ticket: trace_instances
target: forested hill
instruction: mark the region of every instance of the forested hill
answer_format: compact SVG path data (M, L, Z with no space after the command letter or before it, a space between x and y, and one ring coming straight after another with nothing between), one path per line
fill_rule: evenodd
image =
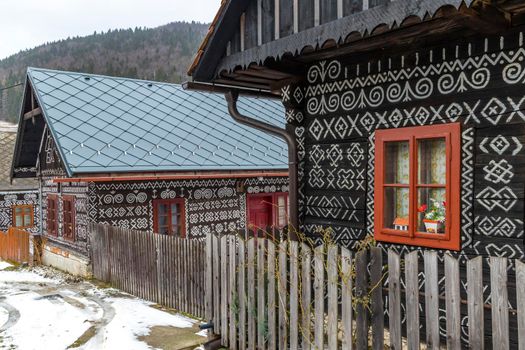
M208 28L208 24L179 22L175 22L160 27L149 29L140 28L120 30L114 30L83 37L76 37L45 44L35 48L23 51L0 61L0 120L17 121L22 93L22 87L1 89L24 81L27 66L92 73L160 81L172 82L176 83L186 79L186 71L196 51Z

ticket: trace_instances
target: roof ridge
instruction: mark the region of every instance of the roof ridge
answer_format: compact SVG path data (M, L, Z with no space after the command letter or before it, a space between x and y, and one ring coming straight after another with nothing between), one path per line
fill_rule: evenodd
M116 80L117 79L129 81L139 82L146 83L150 83L158 85L163 85L174 86L180 89L185 91L181 83L176 83L162 82L153 80L149 80L134 78L107 75L91 73L87 73L75 71L62 70L42 68L36 67L28 67L27 70L28 73L32 71L49 72L63 74L67 74L81 76L97 77Z

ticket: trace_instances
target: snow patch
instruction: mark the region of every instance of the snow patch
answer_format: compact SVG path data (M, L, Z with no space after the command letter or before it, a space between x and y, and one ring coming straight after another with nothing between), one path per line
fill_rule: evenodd
M0 270L3 270L7 268L13 266L10 263L0 260Z

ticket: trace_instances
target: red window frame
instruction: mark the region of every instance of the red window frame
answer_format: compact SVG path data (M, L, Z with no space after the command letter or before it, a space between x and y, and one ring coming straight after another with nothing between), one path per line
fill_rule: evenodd
M71 241L75 241L76 235L76 222L75 218L76 214L75 205L75 196L66 195L62 197L62 203L63 225L63 235L64 239Z
M47 224L47 232L49 235L58 236L58 199L57 195L49 194L47 196L47 216L46 220Z
M265 197L272 197L272 226L278 228L282 228L288 225L289 217L289 194L286 192L276 192L274 193L255 193L247 194L246 199L246 216L247 220L246 225L247 225L251 222L250 211L248 205L250 198ZM279 212L278 197L284 196L285 200L286 217L285 220L286 221L283 225L279 225Z
M34 209L33 205L15 205L13 206L12 207L12 219L13 227L20 228L29 228L34 226ZM17 220L16 221L17 216L21 216L22 220L22 224L21 226L17 226L16 224ZM28 212L30 216L30 221L26 224L25 219L26 212ZM23 211L19 214L17 214L15 210L20 209Z
M175 199L161 199L153 200L153 226L154 232L158 233L159 229L158 224L159 212L158 208L159 204L164 204L168 206L167 220L170 231L167 235L174 235L172 221L172 214L171 210L172 204L176 204L180 210L180 228L181 232L180 237L182 238L186 238L185 215L185 202L184 198L177 198Z
M460 203L461 127L459 123L448 124L377 130L375 136L376 163L375 168L375 184L374 188L375 204L374 236L377 241L434 248L439 249L460 250ZM421 188L444 187L439 185L417 184L417 139L445 138L446 148L446 200L447 204L446 209L445 234L435 234L417 231L416 226L418 212L417 189ZM409 187L409 227L407 231L396 230L384 227L383 217L384 199L384 190L388 187ZM408 186L396 184L385 184L385 171L387 166L385 156L385 143L397 141L409 141L409 171L410 177Z

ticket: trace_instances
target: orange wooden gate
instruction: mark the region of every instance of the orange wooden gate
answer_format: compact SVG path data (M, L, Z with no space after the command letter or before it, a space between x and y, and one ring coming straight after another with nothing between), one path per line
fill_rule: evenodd
M30 262L30 236L29 232L19 229L13 228L9 228L7 233L0 231L0 259L11 261L19 263Z

